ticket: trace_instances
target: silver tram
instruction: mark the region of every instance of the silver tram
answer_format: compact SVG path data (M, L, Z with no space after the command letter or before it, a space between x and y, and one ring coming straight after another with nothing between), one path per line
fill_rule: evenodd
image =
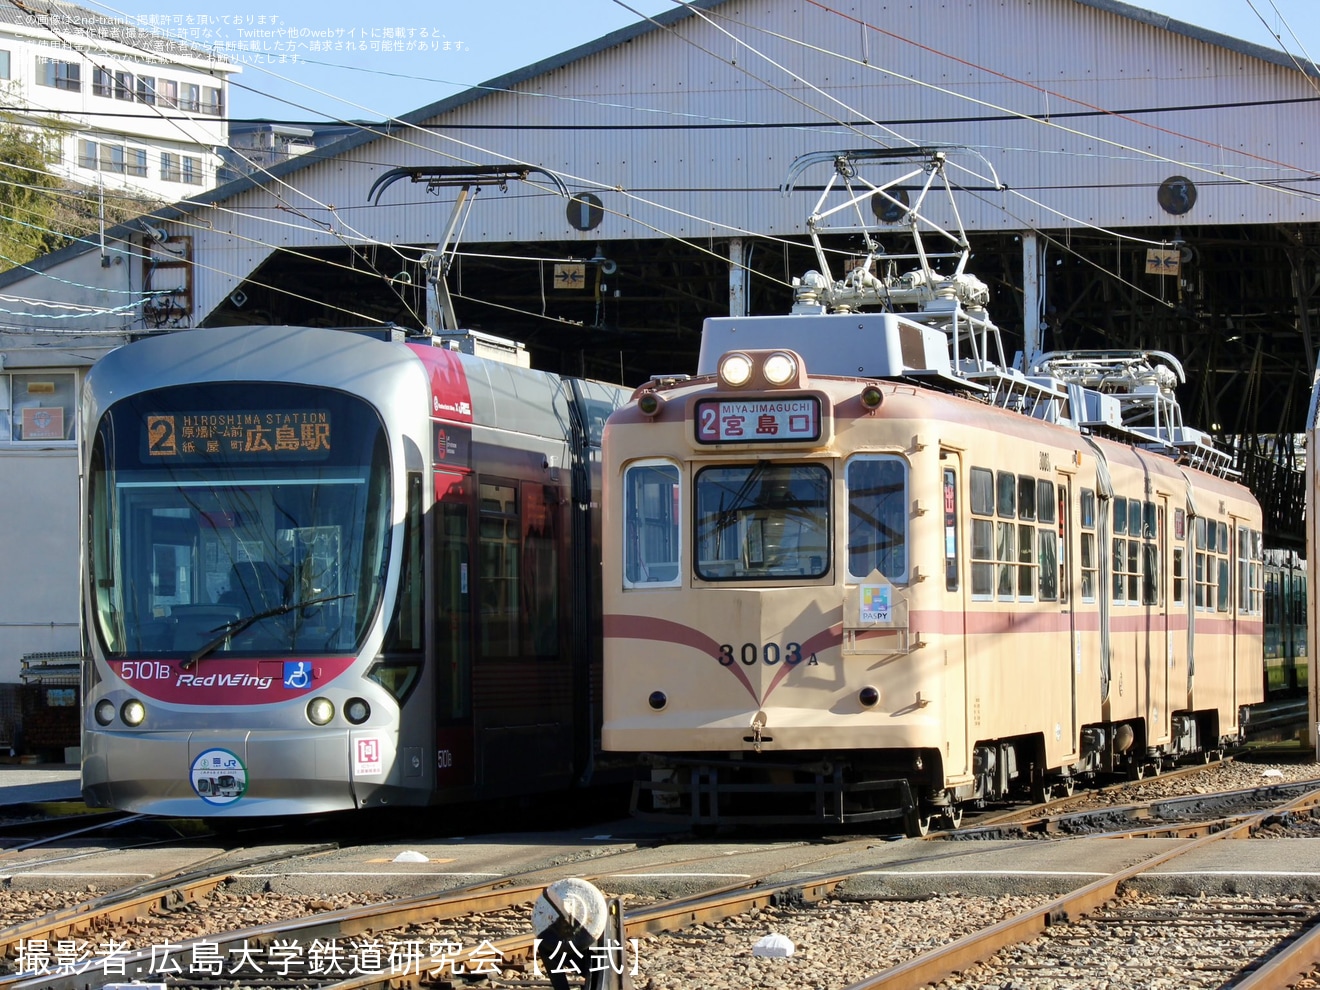
M88 657L84 670L83 793L89 804L167 815L266 816L461 800L571 786L589 772L599 717L589 701L600 671L598 616L598 448L603 420L624 394L612 386L541 373L436 346L434 338L381 340L348 331L283 327L237 327L178 332L133 343L109 354L88 374L83 407L83 591Z
M911 835L960 818L963 807L1015 795L1041 797L1102 774L1142 775L1176 760L1200 759L1240 736L1242 707L1262 699L1262 510L1206 435L1183 425L1174 395L1182 368L1159 352L1059 352L1010 367L984 307L989 291L965 270L967 237L956 230L943 275L921 240L925 194L942 175L941 156L884 187L860 181L850 152L828 155L847 184L851 209L878 202L906 217L919 249L904 257L873 249L836 282L817 239L820 271L799 280L792 315L707 320L696 377L657 377L608 420L604 442L605 750L640 754L648 766L634 786L635 811L698 823L860 821L897 817ZM895 183L926 183L910 202ZM826 216L827 186L812 222Z

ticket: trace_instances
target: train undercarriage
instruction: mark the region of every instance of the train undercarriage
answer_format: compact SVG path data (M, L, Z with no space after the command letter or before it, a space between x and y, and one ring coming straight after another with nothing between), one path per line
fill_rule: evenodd
M796 759L777 759L771 754L649 754L643 757L643 770L633 786L632 812L642 818L681 821L696 827L735 825L847 825L891 821L910 837L924 835L932 828L958 827L966 810L1013 802L1039 803L1072 794L1075 789L1119 779L1141 779L1178 764L1211 762L1236 740L1221 737L1215 712L1177 712L1173 717L1170 743L1149 746L1143 720L1086 725L1080 733L1079 760L1067 766L1045 767L1043 738L1033 735L978 742L974 748L972 782L944 788L944 773L939 751L922 749L795 754Z

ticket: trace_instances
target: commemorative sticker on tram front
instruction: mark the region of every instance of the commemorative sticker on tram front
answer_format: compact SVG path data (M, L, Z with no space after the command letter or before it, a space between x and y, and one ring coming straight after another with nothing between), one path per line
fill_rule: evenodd
M892 589L888 586L863 585L859 587L860 595L860 613L859 620L863 623L888 623L892 621Z
M248 780L246 767L238 756L227 749L213 748L203 752L191 763L190 782L195 792L206 802L213 805L226 805L237 801L247 790Z

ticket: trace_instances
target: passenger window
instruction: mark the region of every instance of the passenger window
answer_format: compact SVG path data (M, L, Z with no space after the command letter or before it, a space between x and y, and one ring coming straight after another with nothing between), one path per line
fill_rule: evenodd
M956 471L947 467L943 472L944 524L946 591L958 591L959 585L958 524Z
M681 489L679 469L675 464L660 462L644 462L629 466L624 475L624 555L623 582L625 588L675 586L680 583L680 507Z
M822 464L774 464L764 462L704 468L695 477L696 523L696 575L704 580L801 577L819 578L829 573L832 477ZM906 554L906 509L899 513L896 507L898 499L905 499L905 481L893 484L878 480L869 494L877 501L864 511L878 512L875 539L871 545L877 561L893 567L893 554Z
M1009 472L999 472L997 478L997 508L999 516L1005 518L1016 518L1016 489L1017 483L1016 476Z
M516 657L520 646L519 629L520 544L519 535L519 510L516 486L512 483L484 482L480 484L480 507L478 537L479 571L479 633L480 655L484 657Z
M848 535L849 574L863 579L876 570L891 580L906 580L908 567L907 545L908 513L906 462L890 456L858 456L849 461L846 472L849 512Z

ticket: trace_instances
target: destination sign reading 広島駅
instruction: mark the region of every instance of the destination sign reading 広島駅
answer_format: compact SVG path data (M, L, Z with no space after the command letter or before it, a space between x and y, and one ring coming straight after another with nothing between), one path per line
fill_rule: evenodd
M247 455L272 458L324 455L332 449L331 414L326 410L246 410L220 412L150 413L145 416L145 452L148 458L175 458Z
M820 400L812 395L792 398L734 400L726 399L701 400L696 405L696 439L702 443L807 441L819 439L821 431Z

